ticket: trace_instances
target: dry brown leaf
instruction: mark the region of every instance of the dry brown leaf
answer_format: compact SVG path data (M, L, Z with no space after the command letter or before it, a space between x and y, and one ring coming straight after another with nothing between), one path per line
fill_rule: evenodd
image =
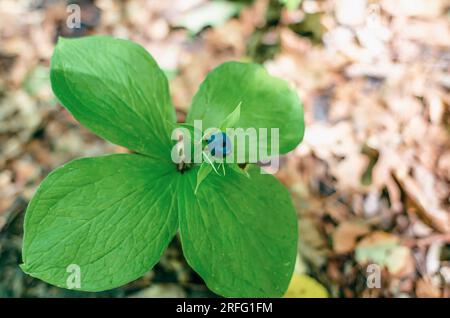
M425 277L418 280L416 286L416 293L417 297L422 298L436 298L440 297L441 293L441 291L439 287L434 285L430 278Z
M345 221L347 222L340 223L333 234L333 250L338 254L350 253L354 250L358 238L370 232L370 227L366 224L359 222Z
M442 207L441 206L439 201L435 195L432 183L434 182L432 175L426 174L428 177L428 183L423 179L416 180L407 175L396 174L396 176L409 197L420 209L422 211L425 218L430 221L433 226L438 230L444 233L450 233L450 211Z

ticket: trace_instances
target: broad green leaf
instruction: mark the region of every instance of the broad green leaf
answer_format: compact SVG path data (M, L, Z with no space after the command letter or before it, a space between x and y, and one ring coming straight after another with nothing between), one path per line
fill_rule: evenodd
M248 166L244 168L239 167L239 165L234 163L232 164L228 164L227 167L234 170L234 171L239 173L240 174L244 175L245 177L250 178L250 176L248 172Z
M197 193L197 191L200 185L208 176L213 170L213 166L210 164L205 162L203 163L202 163L197 173L197 178L195 190L194 192Z
M234 127L238 122L240 118L240 113L241 105L242 103L240 102L234 111L227 116L222 122L220 126L220 128L223 132L228 127Z
M171 125L173 131L178 130L182 131L184 137L194 146L194 144L202 144L202 142L206 142L206 141L202 139L203 135L201 130L196 129L193 125L186 123L176 123ZM193 149L190 150L193 151Z
M172 137L175 141L176 139L178 149L172 151L180 151L179 147L182 148L182 152L187 156L186 161L190 163L195 162L197 163L202 162L202 152L206 145L206 140L202 139L203 135L201 130L195 128L193 125L185 123L172 123L169 125L172 129L173 134ZM197 152L195 151L197 148Z
M180 233L184 255L190 265L204 280L209 288L216 293L228 297L281 297L287 289L295 265L297 241L296 215L288 192L272 175L261 174L259 167L253 166L249 169L250 179L228 168L226 176L210 174L194 196L194 190L196 183L196 169L187 171L181 181L179 196L179 209Z
M239 121L232 126L245 129L255 129L259 144L249 144L246 140L245 151L248 160L251 146L259 146L257 160L276 155L285 153L295 148L303 138L304 130L303 109L295 91L283 80L270 76L262 66L255 64L249 64L237 62L228 62L221 65L208 74L194 98L188 115L187 122L192 123L196 120L202 120L204 130L215 127L219 128L221 124L240 102L241 104ZM272 137L272 128L278 129L279 141L279 151L271 145ZM235 151L238 144L237 140L231 136ZM260 128L265 129L267 136L260 133Z
M176 204L176 171L174 165L157 161L141 155L117 154L102 157L78 159L67 164L51 173L41 184L27 209L25 218L22 269L30 275L60 287L69 288L67 281L70 277L70 265L74 264L80 268L80 290L89 291L102 291L120 286L140 277L155 264L177 231L178 223Z
M52 89L59 100L73 115L78 121L100 136L113 142L140 153L170 160L170 150L172 146L170 139L170 131L167 122L175 122L175 115L170 98L167 80L163 72L146 50L137 44L129 41L103 36L94 36L77 39L69 39L60 38L51 61L51 77Z

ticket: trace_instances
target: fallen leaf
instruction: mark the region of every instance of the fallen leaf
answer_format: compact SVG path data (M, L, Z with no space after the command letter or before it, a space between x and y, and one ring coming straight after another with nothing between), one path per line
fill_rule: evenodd
M174 22L174 25L183 27L189 30L193 34L197 33L207 26L215 26L223 24L231 17L239 12L241 8L240 4L224 1L211 1L213 2L208 2L198 7L186 12Z
M347 222L340 223L333 234L333 250L338 254L342 254L351 252L355 249L357 239L365 234L369 233L370 229L368 225L358 222L347 221Z
M294 274L291 280L289 287L284 296L286 298L328 298L328 293L324 286L323 286L313 278L307 275L303 274Z
M417 297L422 298L436 298L440 297L441 293L440 289L437 285L436 287L431 280L427 278L422 278L417 281L416 286L416 293Z
M399 277L411 274L414 270L414 263L410 249L408 247L400 245L399 238L392 234L380 231L376 231L363 238L357 245L355 252L355 258L360 265L365 265L371 263L382 267L386 267L391 274Z

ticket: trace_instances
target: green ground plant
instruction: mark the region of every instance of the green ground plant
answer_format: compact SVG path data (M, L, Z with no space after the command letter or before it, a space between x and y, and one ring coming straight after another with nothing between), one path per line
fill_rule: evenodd
M104 36L94 36L71 40L60 38L51 61L51 82L53 91L60 102L78 121L100 137L132 150L132 154L114 154L91 158L76 159L51 172L41 184L27 208L24 226L23 259L22 269L30 275L62 288L72 288L68 282L73 266L79 268L79 283L74 289L96 292L115 288L138 278L155 265L178 231L187 262L198 273L213 292L226 297L277 297L283 295L291 279L297 252L297 227L296 214L288 192L273 175L262 174L258 165L222 165L220 173L214 173L204 164L175 165L170 154L175 144L170 135L177 125L166 76L147 51L135 43ZM196 120L202 120L205 127L279 128L279 153L291 151L302 139L304 130L302 106L295 92L287 83L270 75L259 65L228 61L209 73L194 98L185 124L187 128Z

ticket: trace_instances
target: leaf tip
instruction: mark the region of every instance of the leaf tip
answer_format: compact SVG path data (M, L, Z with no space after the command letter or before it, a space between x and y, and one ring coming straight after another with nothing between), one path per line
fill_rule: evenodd
M29 274L28 266L24 263L20 264L19 265L20 268L24 273Z

